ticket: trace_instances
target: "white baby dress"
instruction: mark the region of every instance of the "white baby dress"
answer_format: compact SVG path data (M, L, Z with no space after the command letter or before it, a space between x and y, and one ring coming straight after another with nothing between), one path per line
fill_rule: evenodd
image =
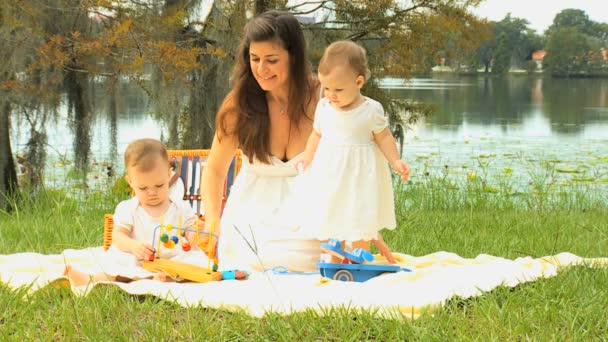
M334 238L348 241L377 239L378 231L385 228L394 229L396 225L394 209L394 199L391 176L388 162L374 141L373 133L379 133L388 127L388 122L381 104L375 100L365 97L362 104L350 111L336 111L326 98L320 99L315 116L314 129L322 135L310 168L303 174L296 191L304 195L304 201L299 205L302 209L301 220L304 231L313 231L318 239Z

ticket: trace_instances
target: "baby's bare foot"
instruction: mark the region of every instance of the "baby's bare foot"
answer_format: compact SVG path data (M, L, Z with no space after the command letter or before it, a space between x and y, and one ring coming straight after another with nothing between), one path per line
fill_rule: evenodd
M165 273L157 273L153 275L152 279L155 280L162 282L167 282L172 281L167 276Z
M91 281L91 276L83 272L77 270L68 265L64 270L63 275L68 277L71 281L74 287L75 286L81 286L88 285Z

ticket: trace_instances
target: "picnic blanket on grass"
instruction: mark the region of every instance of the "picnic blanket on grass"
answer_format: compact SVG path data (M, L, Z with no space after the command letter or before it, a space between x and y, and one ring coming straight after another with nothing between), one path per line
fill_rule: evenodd
M553 276L566 266L581 265L589 267L608 267L608 258L582 258L570 253L565 253L539 258L524 257L513 260L482 254L474 258L463 258L450 252L438 252L419 257L398 253L394 253L401 266L409 268L414 271L384 274L362 283L331 280L317 274L279 273L272 270L250 274L250 279L243 281L231 280L203 283L165 283L147 279L126 283L109 282L77 287L72 286L62 273L67 263L77 269L92 274L102 271L99 262L104 252L101 247L76 250L69 249L60 254L48 255L33 253L21 253L9 255L0 255L0 282L13 289L28 286L30 293L47 286L68 285L77 296L87 295L93 287L102 284L112 284L131 294L138 295L153 295L179 304L185 307L196 306L243 312L258 317L270 312L286 314L312 309L324 314L335 308L361 309L372 312L381 317L394 317L398 315L415 318L424 311L433 311L455 295L464 298L476 296L500 286L514 287L519 284Z

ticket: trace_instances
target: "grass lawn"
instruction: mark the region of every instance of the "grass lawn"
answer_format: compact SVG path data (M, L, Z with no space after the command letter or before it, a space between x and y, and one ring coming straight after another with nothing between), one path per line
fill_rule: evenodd
M88 297L77 298L67 289L48 288L25 297L25 289L13 291L0 284L0 340L131 340L166 339L191 340L400 340L608 340L608 334L608 270L574 267L554 277L510 288L502 287L478 297L464 300L454 298L432 315L424 315L416 320L388 320L374 318L372 313L358 313L337 309L329 315L320 317L312 311L288 316L268 315L261 319L199 307L185 308L154 297L129 295L114 287L97 286ZM397 194L399 229L385 234L386 240L394 250L413 255L421 255L442 250L470 258L482 253L511 258L526 256L540 257L566 251L585 257L608 256L608 210L605 200L590 200L582 194L557 200L538 197L519 199L478 192L460 197L428 186L412 186ZM117 200L106 194L95 194L82 201L73 200L58 192L47 191L21 201L13 212L0 212L0 255L28 251L59 254L63 249L101 245L103 213L112 211Z

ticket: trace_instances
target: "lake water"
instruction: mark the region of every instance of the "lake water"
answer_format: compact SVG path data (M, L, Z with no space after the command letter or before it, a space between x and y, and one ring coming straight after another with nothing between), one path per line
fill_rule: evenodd
M434 115L422 121L408 133L405 154L415 167L414 172L448 173L453 177L473 173L486 175L495 184L509 176L511 182L521 188L542 178L566 185L581 182L606 184L608 180L608 79L560 79L522 76L502 78L439 76L434 78L414 79L407 83L397 80L385 80L384 84L395 97L435 104L438 110Z
M438 109L436 113L420 122L408 132L404 148L404 157L411 165L414 182L425 174L448 175L457 179L464 179L472 173L485 176L491 182L508 177L520 188L534 181L533 177L548 177L561 184L583 182L603 185L608 183L608 79L556 79L522 75L500 79L496 78L437 75L429 78L415 78L407 82L395 79L386 79L381 83L394 97L435 104ZM95 163L120 163L121 153L131 140L142 137L161 138L166 125L152 116L144 94L128 85L124 85L118 105L118 116L114 128L109 120L104 99L97 99L91 128L92 152ZM49 164L53 175L62 175L57 169L70 167L58 162L60 154L73 160L74 135L70 127L66 108L60 108L58 119L45 124L49 138ZM12 138L13 150L17 153L23 153L28 137L27 125L23 118L13 120ZM93 179L104 179L105 172L103 166L92 170ZM547 172L547 161L551 167Z

